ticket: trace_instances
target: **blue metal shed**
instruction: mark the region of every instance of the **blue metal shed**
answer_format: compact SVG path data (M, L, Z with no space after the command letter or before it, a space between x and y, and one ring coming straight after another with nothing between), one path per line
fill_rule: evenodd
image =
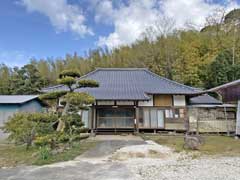
M37 95L0 95L0 128L14 113L19 112L39 112L43 111L43 106L39 99ZM1 131L0 132L0 137L3 137L3 135Z

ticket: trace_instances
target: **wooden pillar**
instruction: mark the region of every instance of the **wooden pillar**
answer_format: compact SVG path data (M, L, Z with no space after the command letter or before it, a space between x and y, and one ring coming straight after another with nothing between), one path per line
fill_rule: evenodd
M236 123L236 135L239 136L240 136L240 100L238 100L237 110Z
M138 134L139 132L139 112L138 101L136 101L135 104L135 119L136 123L135 126L136 128L135 130Z
M136 131L138 134L139 130L139 109L137 106L135 109L135 117L136 123L135 128L136 126Z
M93 105L92 104L91 113L91 134L94 135L94 117L95 119L94 112L95 106Z
M94 131L98 130L97 129L97 117L96 113L97 109L96 111L96 107L95 105L94 112L94 120L93 118L94 122Z
M91 122L91 134L94 135L95 135L96 131L96 106L94 103L92 106Z
M185 124L186 134L189 134L190 130L190 126L189 117L189 113L187 108L185 108Z

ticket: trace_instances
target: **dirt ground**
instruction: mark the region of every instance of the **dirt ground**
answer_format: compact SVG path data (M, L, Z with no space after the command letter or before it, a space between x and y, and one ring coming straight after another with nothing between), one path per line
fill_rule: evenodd
M133 180L137 179L148 180L154 179L175 180L198 180L217 180L221 179L236 180L240 178L240 157L218 157L208 156L199 158L195 158L194 154L182 152L178 153L169 147L157 144L152 141L144 141L138 137L132 136L121 137L117 136L113 136L109 139L103 136L99 136L94 139L99 139L101 142L95 147L75 159L75 160L42 166L23 166L14 168L0 169L0 178L6 180L55 180L53 179L62 180L96 180Z

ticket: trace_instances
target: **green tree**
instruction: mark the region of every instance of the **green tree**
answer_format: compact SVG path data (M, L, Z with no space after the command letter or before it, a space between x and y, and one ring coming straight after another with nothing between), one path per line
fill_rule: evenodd
M213 62L209 67L207 76L205 77L209 78L206 80L206 87L209 88L213 87L229 82L240 78L240 74L239 70L240 68L240 64L233 64L232 61L232 55L231 51L227 50L223 50L223 51L219 53Z
M48 134L53 134L55 131L53 125L57 120L57 116L53 114L41 113L17 113L8 121L7 121L3 128L4 132L9 133L9 137L8 138L18 144L27 144L27 150L32 144L33 140L37 137L39 137Z
M11 73L11 69L6 66L5 64L1 64L0 67L0 94L5 95L10 94L10 90L9 86L10 88Z
M11 78L11 94L22 94L20 95L27 94L38 94L40 89L46 84L45 79L40 76L39 72L35 66L31 64L28 64L26 65L19 69L20 68L14 68L14 70L13 74Z
M94 103L94 98L87 93L85 93L73 92L77 89L85 87L98 87L99 85L96 81L92 80L78 80L76 79L80 77L80 74L78 72L70 70L66 70L59 74L59 76L58 83L61 84L65 85L68 89L69 91L57 93L56 92L52 92L45 94L43 94L40 98L44 100L49 100L49 99L53 100L55 99L58 103L60 98L61 98L64 106L63 112L61 113L58 124L57 131L63 131L65 130L66 122L72 114L82 109L86 109L86 105Z

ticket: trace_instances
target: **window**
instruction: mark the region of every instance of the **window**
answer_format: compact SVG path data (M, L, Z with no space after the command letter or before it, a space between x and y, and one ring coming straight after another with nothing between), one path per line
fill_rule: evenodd
M114 108L111 108L107 109L98 109L97 112L97 127L100 128L132 128L134 125L134 109L128 109Z
M164 110L155 109L143 108L144 109L140 109L139 124L140 127L149 128L163 128L164 126Z
M151 109L150 112L151 123L151 127L157 127L157 123L158 119L157 114L157 110L155 109Z
M84 127L88 128L89 127L88 120L88 115L89 111L83 110L82 113L82 122L84 123Z
M179 109L180 118L184 118L185 116L185 110L183 109Z
M149 109L143 109L143 126L146 127L150 127L150 118Z
M174 109L166 109L165 112L165 117L169 119L173 119L184 118L185 116L185 110L182 108L178 108Z
M165 112L165 117L168 118L173 118L173 113L172 109L166 109Z

